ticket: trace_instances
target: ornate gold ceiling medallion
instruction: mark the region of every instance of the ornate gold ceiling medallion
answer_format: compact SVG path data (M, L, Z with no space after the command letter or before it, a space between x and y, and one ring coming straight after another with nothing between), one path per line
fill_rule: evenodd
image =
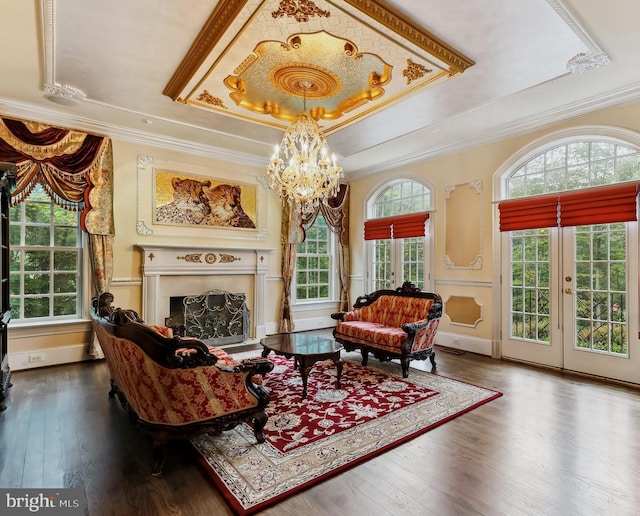
M286 42L262 41L255 48L252 55L257 58L245 58L240 66L236 67L240 74L226 77L224 83L231 92L229 96L238 106L258 114L268 114L280 120L294 121L303 106L295 98L303 98L308 101L310 116L317 120L333 120L361 105L384 96L384 87L391 79L392 67L376 54L359 52L357 45L352 41L337 37L325 31L314 33L304 33L291 35ZM324 101L320 105L313 102ZM264 83L267 76L268 84Z
M311 18L315 16L330 18L330 12L318 8L314 2L309 0L281 0L278 9L272 12L272 15L274 19L285 17L293 17L298 22L308 22L310 17Z
M408 85L415 80L422 78L425 75L433 71L420 64L414 63L411 59L407 59L407 68L402 71L403 75L407 80L407 85Z
M312 99L324 99L338 94L342 88L342 82L336 74L319 66L309 63L283 63L274 67L269 74L269 80L272 85L279 90L287 94L301 98Z

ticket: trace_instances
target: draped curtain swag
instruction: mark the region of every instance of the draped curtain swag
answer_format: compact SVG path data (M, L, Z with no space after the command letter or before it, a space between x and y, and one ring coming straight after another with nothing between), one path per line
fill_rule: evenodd
M500 231L507 231L531 229L550 227L561 227L634 221L637 220L637 197L640 190L640 183L626 183L615 185L529 198L504 201L499 204L500 222Z
M337 195L320 204L319 208L305 217L302 216L301 210L292 210L288 203L284 203L283 208L281 240L282 260L281 267L284 285L283 296L281 305L280 332L289 332L293 330L293 324L291 310L291 287L293 275L295 269L297 244L305 241L305 228L311 227L315 221L319 213L323 215L329 228L338 235L339 248L338 253L338 265L340 300L339 309L343 311L349 309L349 292L348 283L350 272L349 233L348 225L349 221L349 185L341 184Z
M80 212L81 229L89 235L89 247L93 273L94 287L97 294L108 290L112 279L114 226L113 215L113 167L112 144L110 138L51 126L41 123L0 117L0 161L15 163L17 169L16 186L12 193L11 205L15 206L26 199L37 184L41 185L55 204L67 210ZM102 353L94 338L89 350L92 356L100 357Z

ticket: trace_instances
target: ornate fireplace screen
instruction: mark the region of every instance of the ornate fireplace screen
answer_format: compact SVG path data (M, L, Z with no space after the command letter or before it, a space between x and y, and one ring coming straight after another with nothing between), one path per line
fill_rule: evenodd
M166 319L165 324L173 328L175 333L185 336L190 336L205 340L217 345L243 342L249 338L250 320L250 312L246 305L246 296L242 293L232 293L222 290L212 290L199 295L178 297L170 297L170 317Z

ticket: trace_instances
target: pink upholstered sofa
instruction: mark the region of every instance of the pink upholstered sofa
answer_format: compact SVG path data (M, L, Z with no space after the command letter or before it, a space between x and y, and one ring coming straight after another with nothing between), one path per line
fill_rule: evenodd
M347 351L360 350L362 354L362 364L366 366L368 362L368 354L371 353L381 361L400 359L403 377L408 377L409 364L412 359L424 360L429 358L435 368L434 340L442 312L442 299L437 293L421 291L410 282L405 282L402 287L392 290L379 290L367 295L361 296L357 299L353 311L333 313L332 318L338 321L333 333L335 340L341 343Z
M272 370L274 366L267 359L234 360L222 350L207 345L195 338L169 337L166 328L157 328L145 325L136 312L112 307L113 297L109 292L92 300L92 324L105 356L111 375L110 397L116 396L138 426L152 436L154 455L153 474L160 474L164 461L163 444L172 439L191 437L200 434L217 434L246 421L252 421L256 440L261 443L265 440L262 432L267 420L266 408L270 400L267 391L259 385L262 375Z

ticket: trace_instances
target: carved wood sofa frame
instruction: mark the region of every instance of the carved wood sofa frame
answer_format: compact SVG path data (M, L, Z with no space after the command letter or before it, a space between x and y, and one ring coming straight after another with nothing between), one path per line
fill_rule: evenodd
M394 290L388 289L380 290L358 297L351 312L336 312L330 316L338 322L333 331L334 338L343 345L346 351L360 350L362 355L362 363L365 367L368 363L368 353L372 354L380 361L399 359L401 364L403 377L407 379L411 360L423 360L430 359L432 367L436 368L434 345L435 336L442 312L442 300L440 295L434 292L421 291L412 282L405 282L402 286ZM382 310L376 310L377 304L382 297L382 302L388 301L391 296L391 305ZM397 326L388 324L391 319L398 321ZM427 302L416 302L411 300L426 300Z
M92 300L91 314L93 327L103 350L111 375L109 397L117 397L135 423L152 437L154 460L152 474L160 475L164 464L164 444L173 439L185 439L204 434L216 435L241 423L252 421L257 443L266 441L262 433L268 417L265 409L270 401L267 391L253 381L273 369L273 364L265 359L234 360L222 351L208 346L196 338L166 337L143 322L135 311L112 307L113 294L104 293ZM181 398L181 392L190 392L189 399ZM182 385L184 389L175 389L175 385Z

